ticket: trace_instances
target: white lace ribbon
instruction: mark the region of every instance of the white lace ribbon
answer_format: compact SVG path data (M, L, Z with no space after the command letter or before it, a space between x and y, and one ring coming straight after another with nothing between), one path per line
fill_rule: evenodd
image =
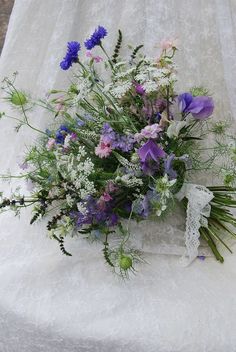
M188 200L188 202L186 214L187 218L186 219L185 242L186 248L185 252L181 259L181 263L185 266L189 265L198 255L198 248L200 244L199 238L200 236L199 228L202 226L207 227L207 221L205 217L209 217L210 215L211 208L209 203L214 197L213 193L208 189L202 185L190 184L185 183L177 194L176 197L180 202L185 196Z

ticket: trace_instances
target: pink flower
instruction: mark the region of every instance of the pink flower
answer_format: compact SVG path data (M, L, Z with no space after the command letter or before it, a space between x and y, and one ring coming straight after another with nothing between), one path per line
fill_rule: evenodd
M92 51L87 51L86 54L86 56L91 58L92 59L97 63L100 63L98 62L103 61L103 58L99 56L95 56L90 52Z
M75 141L76 141L78 137L76 133L74 132L72 132L70 136L70 140Z
M103 59L103 58L99 56L94 56L93 59L94 59L96 63L98 63L104 60Z
M57 104L55 108L57 112L60 112L64 107L64 102L63 98L65 97L61 96L57 98L56 102Z
M99 144L95 149L95 154L101 158L105 158L109 156L112 151L112 149L110 143L103 141L103 140L101 137Z
M99 198L101 199L105 201L106 202L110 202L108 201L112 200L112 198L109 193L105 192L104 192L102 196Z
M138 142L139 141L144 138L151 139L149 138L156 139L158 137L158 133L162 131L162 129L157 123L152 125L147 125L146 127L142 129L140 133L137 133L135 134L135 138Z
M108 181L108 182L105 188L105 192L109 192L111 193L117 190L118 188L112 181Z
M56 142L54 138L49 138L49 139L46 146L47 149L50 150L53 148Z
M108 193L104 192L102 196L100 196L100 197L97 204L99 208L100 211L102 211L106 209L106 202L110 202L108 201L112 200L112 198Z
M170 49L175 48L177 47L177 43L176 39L171 39L173 40L162 40L160 45L161 45L162 50L166 50Z
M135 87L136 93L141 94L139 95L144 95L145 94L145 90L141 84L137 83L135 83Z

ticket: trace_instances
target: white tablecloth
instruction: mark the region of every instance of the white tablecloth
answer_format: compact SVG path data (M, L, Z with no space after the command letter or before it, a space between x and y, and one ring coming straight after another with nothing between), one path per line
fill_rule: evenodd
M125 283L114 276L104 264L99 244L88 245L84 240L68 240L66 246L74 254L72 258L62 257L56 243L46 238L45 223L29 225L30 213L24 212L20 221L11 214L2 214L0 221L0 352L97 352L134 352L196 352L200 351L231 352L236 351L236 255L227 256L223 266L210 257L204 261L197 260L188 268L181 267L177 256L146 254L147 265L139 266L137 275ZM61 87L68 79L68 74L59 70L58 65L64 53L67 40L82 40L99 24L106 26L110 34L105 43L114 42L117 28L121 28L126 36L126 42L145 43L146 50L152 53L156 50L153 45L162 39L178 36L181 50L178 55L181 80L179 84L182 90L187 89L191 84L206 85L214 95L217 106L216 111L222 116L229 117L236 109L235 83L236 79L236 56L235 29L236 3L232 0L178 0L145 0L98 1L86 0L16 0L5 45L0 62L0 78L16 70L20 72L17 82L19 87L32 92L33 96L44 94L52 87ZM36 138L24 128L16 135L10 122L2 119L0 126L1 174L10 167L13 172L17 172L17 160L22 155L25 145ZM34 123L46 127L47 117L36 110L32 117ZM1 100L0 110L6 109ZM5 182L5 190L10 186Z

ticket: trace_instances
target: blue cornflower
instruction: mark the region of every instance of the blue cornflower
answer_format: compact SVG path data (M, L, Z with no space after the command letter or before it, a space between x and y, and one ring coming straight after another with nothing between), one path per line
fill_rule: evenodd
M101 44L101 39L102 39L107 35L107 31L104 27L100 26L98 26L98 27L91 36L91 37L84 42L84 44L87 50L90 50L96 46Z
M79 42L73 41L67 43L67 51L66 55L61 62L60 65L63 70L68 70L72 65L74 63L78 61L78 53L81 47Z
M69 131L67 127L65 125L61 125L57 131L56 132L56 143L59 144L63 144L66 136Z

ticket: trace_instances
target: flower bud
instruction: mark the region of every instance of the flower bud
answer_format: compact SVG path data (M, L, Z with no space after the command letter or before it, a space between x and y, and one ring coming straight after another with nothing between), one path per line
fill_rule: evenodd
M11 93L11 97L10 99L11 103L18 106L23 105L27 103L27 99L25 94L19 91L18 91Z
M121 269L125 270L125 271L132 267L132 259L128 256L122 256L120 259L120 260L119 264Z

